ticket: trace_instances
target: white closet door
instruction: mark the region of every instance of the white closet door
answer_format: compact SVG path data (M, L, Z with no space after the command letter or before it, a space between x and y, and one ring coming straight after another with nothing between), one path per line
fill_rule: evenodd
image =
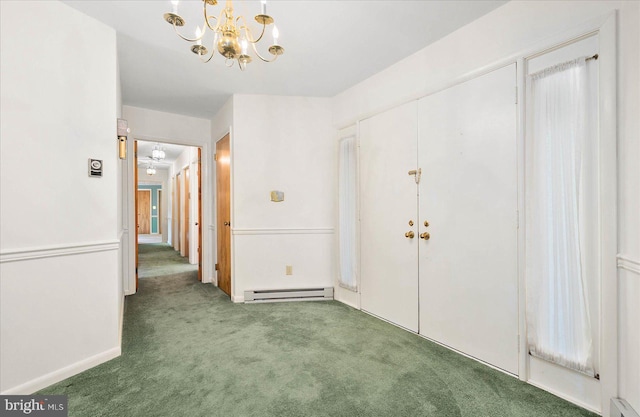
M418 332L418 285L417 186L413 176L408 175L408 171L416 169L417 155L417 105L415 101L365 120L360 123L361 273L361 309L415 332ZM416 233L413 239L404 236L409 231ZM410 221L414 222L413 226L408 225Z
M420 232L430 232L430 240L420 240L420 334L514 374L518 373L518 304L517 227L516 105L515 101L516 69L514 64L419 100L419 166L424 170L420 187ZM426 219L428 227L422 225Z

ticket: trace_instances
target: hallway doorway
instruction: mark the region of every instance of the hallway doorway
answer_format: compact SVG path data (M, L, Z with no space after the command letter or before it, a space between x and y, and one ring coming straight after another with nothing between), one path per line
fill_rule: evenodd
M136 140L135 145L135 161L136 173L134 177L136 234L135 244L136 264L136 290L139 278L174 275L178 273L194 273L197 280L201 281L202 272L200 215L202 215L202 198L198 188L202 173L200 161L201 149L196 147L142 140Z

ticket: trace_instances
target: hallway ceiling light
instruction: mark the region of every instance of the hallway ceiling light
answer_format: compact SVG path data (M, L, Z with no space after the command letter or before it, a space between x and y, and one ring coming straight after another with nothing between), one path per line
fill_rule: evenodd
M151 164L147 166L146 173L151 176L152 175L156 174L156 170Z
M166 156L165 151L161 148L159 144L156 144L153 149L152 152L151 158L157 161L163 160Z
M197 25L194 38L185 37L177 29L185 25L185 20L177 14L179 0L172 0L173 12L164 14L164 19L173 26L177 35L186 41L194 43L191 47L191 51L199 56L202 61L206 63L210 61L217 51L226 58L226 66L231 67L236 59L241 70L245 69L247 64L251 62L252 58L248 53L249 45L258 58L266 62L274 62L278 56L284 54L284 48L278 44L279 33L275 23L272 30L273 43L267 50L273 56L270 60L261 55L255 45L262 40L267 26L272 24L275 20L266 13L266 0L261 0L261 13L253 18L262 26L260 35L256 38L248 26L245 18L241 15L234 19L232 0L226 0L226 4L217 17L208 14L206 6L215 6L218 0L203 0L204 20L202 28ZM210 55L206 58L210 51L201 43L208 27L214 34Z

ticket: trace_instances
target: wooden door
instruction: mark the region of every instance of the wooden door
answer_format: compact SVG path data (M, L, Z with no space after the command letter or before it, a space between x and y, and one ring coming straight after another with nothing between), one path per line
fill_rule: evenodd
M217 253L218 275L218 287L227 294L231 296L231 221L230 198L230 142L228 134L216 143L216 197Z
M203 256L202 249L202 193L202 181L201 156L202 150L198 147L197 170L198 192L197 200L198 214L196 225L198 230L198 280L202 282L202 260Z
M135 231L135 290L137 293L138 287L138 268L139 256L138 251L139 249L138 244L139 230L138 232L139 225L137 213L138 213L138 196L137 191L134 195L134 204L136 215L135 219L136 224ZM138 174L139 174L137 162L138 161L137 152L137 141L134 141L134 162L133 160L134 168L134 189L137 190L138 186Z
M420 184L420 233L430 233L430 239L416 239L420 246L420 334L514 374L518 374L518 280L517 257L517 205L516 106L515 102L516 68L514 64L419 100L419 163L424 172Z
M190 214L190 196L189 167L183 169L183 174L184 186L182 196L183 205L182 210L183 215L181 229L182 227L182 247L181 252L182 256L188 257L189 255Z
M150 234L151 232L150 226L151 222L151 190L143 190L137 189L137 202L138 200L137 208L138 228L138 233L143 234Z
M416 102L412 102L364 120L360 125L361 271L361 309L415 332L418 332L418 287L417 186L414 176L407 173L417 168L417 131Z

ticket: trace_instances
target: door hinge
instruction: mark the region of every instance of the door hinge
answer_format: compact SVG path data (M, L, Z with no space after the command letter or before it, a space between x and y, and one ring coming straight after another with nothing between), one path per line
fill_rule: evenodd
M213 157L214 161L217 161L217 154L215 154L213 155L214 159Z
M516 85L515 90L515 104L518 104L518 88Z
M218 271L219 269L219 265L217 262L215 265L215 270Z
M408 172L408 175L414 175L414 177L416 184L418 184L420 183L421 175L421 168L416 169L418 170L412 170Z

